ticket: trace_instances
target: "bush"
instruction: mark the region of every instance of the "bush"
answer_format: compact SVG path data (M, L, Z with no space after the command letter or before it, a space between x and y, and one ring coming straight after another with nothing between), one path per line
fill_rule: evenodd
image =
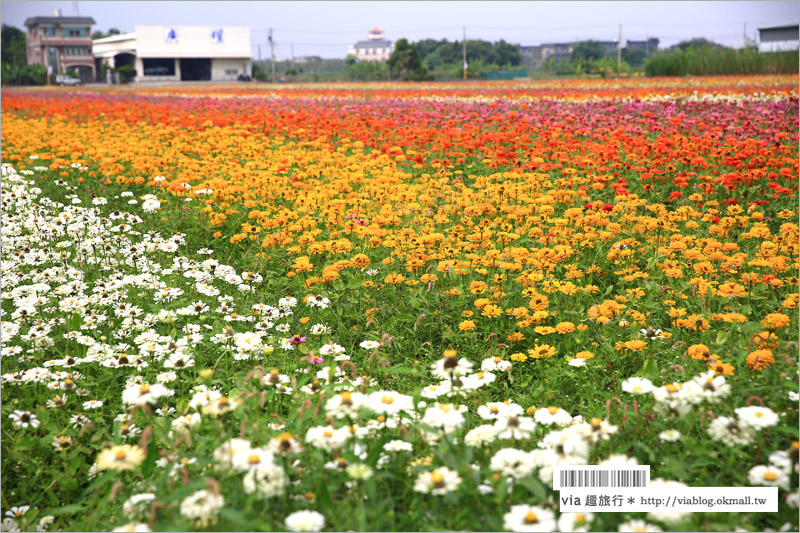
M797 51L770 53L758 53L756 48L734 49L726 49L704 46L697 49L690 47L685 50L677 50L666 52L659 52L646 61L645 71L648 76L723 75L774 74L789 74L798 72Z
M2 63L2 80L4 85L22 85L26 86L35 85L45 85L47 82L47 72L45 67L37 64L31 65L14 66L9 63Z
M128 83L132 81L136 76L136 72L133 66L129 65L124 65L116 69L119 75L121 83Z

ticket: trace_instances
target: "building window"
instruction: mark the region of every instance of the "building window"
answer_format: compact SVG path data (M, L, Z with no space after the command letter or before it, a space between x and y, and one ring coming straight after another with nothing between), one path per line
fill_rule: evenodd
M55 28L53 27L44 27L43 29L42 27L43 34L44 36L48 36L50 37L55 36Z
M145 76L175 76L175 60L171 58L145 59L142 59L143 65L143 72Z
M64 27L64 35L67 37L84 37L88 36L88 28L74 28Z
M64 55L73 57L78 56L86 56L90 55L88 47L82 46L69 46L64 48L66 54Z
M225 71L225 75L228 76L235 76L239 74L239 73L238 69L226 69Z

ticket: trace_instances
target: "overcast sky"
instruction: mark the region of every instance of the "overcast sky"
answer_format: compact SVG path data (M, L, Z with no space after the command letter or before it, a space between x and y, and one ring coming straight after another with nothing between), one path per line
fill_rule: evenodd
M693 37L705 37L719 43L737 47L743 44L745 28L748 39L757 40L757 28L799 22L800 4L795 1L700 1L678 2L643 1L608 2L604 1L426 2L386 2L380 1L346 2L180 1L77 1L80 16L92 16L96 22L93 30L106 31L113 26L124 32L133 32L137 24L190 25L245 25L250 27L254 56L260 43L264 58L269 54L267 31L273 27L277 59L289 59L293 49L295 57L317 55L326 58L344 58L349 44L364 39L374 26L384 30L386 38L394 41L404 37L413 42L426 38L460 40L465 25L468 39L501 40L526 45L587 39L616 40L622 23L622 39L643 39L649 36L660 38L662 48ZM73 14L75 1L31 1L1 0L0 21L24 29L24 19L33 16L51 16L57 7L66 16Z

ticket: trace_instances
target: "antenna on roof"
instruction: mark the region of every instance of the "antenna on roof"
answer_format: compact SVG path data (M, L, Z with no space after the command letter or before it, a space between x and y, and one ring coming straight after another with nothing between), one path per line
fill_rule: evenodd
M72 16L80 16L79 14L79 10L78 1L76 0L72 2Z

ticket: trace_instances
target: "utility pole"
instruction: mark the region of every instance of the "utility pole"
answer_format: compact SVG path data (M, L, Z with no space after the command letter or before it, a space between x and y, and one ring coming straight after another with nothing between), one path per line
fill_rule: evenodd
M293 47L293 43L290 44L291 56L291 67L294 68L294 56Z
M618 47L618 59L617 68L618 66L617 74L617 78L621 77L620 76L621 70L621 61L622 39L622 26L623 25L619 24Z
M743 25L743 47L747 48L747 37L746 22L744 22Z
M467 80L467 70L468 64L467 66L466 45L466 31L465 26L462 27L463 31L462 57L463 59L463 80Z
M274 44L272 34L273 31L271 27L269 30L269 41L271 52L271 60L272 80L272 84L276 83L276 69L275 65Z

